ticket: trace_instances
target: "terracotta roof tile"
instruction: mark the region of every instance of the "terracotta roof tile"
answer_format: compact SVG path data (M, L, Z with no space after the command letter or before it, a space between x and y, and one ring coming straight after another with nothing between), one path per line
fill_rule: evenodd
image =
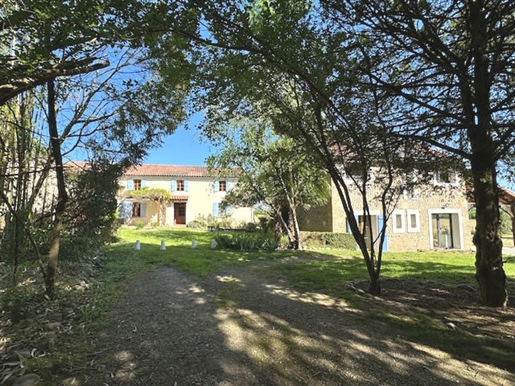
M154 176L177 177L211 177L212 173L209 172L209 168L206 166L188 166L168 165L146 164L131 167L125 174L127 176ZM229 177L234 177L236 172L234 175Z
M171 199L176 202L177 201L187 201L189 197L190 196L180 195L173 195L172 194Z

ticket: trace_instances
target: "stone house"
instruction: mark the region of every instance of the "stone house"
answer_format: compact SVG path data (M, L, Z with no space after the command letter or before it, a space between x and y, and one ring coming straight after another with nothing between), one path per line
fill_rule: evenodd
M402 189L394 208L390 213L382 213L380 200L376 198L367 200L370 210L370 216L368 220L375 240L384 223L385 215L389 216L386 231L386 235L383 246L383 251L406 251L447 249L464 250L469 250L473 248L472 237L475 221L469 218L469 203L467 197L465 183L458 173L450 172L442 173L434 172L431 178L407 191ZM302 231L349 232L346 216L335 186L331 183L331 197L326 205L299 212L299 224ZM360 225L366 220L361 206L362 198L357 189L349 179L351 201L354 209L354 215ZM380 196L374 193L373 181L369 187L370 197ZM401 184L403 180L399 178L397 183Z
M220 205L228 191L238 182L236 174L215 178L210 174L207 166L183 166L142 164L129 169L119 181L120 187L118 195L120 218L128 225L140 222L144 224L157 223L170 226L183 226L199 218L212 218L216 220L229 216L234 224L253 222L253 209L249 207L227 208L222 212ZM170 193L170 199L160 204L156 200L130 193L146 187L152 189L161 189Z

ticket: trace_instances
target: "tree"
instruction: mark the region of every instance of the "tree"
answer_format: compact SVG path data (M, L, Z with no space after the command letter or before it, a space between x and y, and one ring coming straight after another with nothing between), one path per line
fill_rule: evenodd
M40 263L45 280L47 296L53 297L56 271L62 235L70 235L73 229L77 230L76 221L67 221L70 212L67 207L69 194L64 172L64 161L72 152L83 151L92 162L99 159L104 163L114 163L121 171L141 161L149 149L159 143L161 136L173 132L177 123L184 117L182 107L185 94L182 85L175 87L168 83L166 89L160 89L160 84L153 82L151 71L143 66L133 50L125 50L117 56L113 50L110 57L117 59L115 67L92 73L78 75L74 77L48 81L48 90L32 89L37 92L31 116L46 116L46 124L40 120L35 124L12 126L12 133L17 136L22 133L38 145L31 148L26 146L13 148L19 160L27 158L28 162L20 163L13 159L8 162L12 174L1 176L3 180L22 181L26 175L37 176L38 183L31 185L31 201L22 198L26 195L16 194L22 190L17 188L13 197L1 196L16 224L22 224L24 237L17 237L14 246L26 238L32 239L34 232L48 231L50 242L31 243L32 252ZM55 180L56 185L47 196L41 196L41 187L50 180ZM73 210L84 209L83 213L74 212L78 219L88 214L86 208L76 204L84 199L75 197ZM95 185L100 197L106 192L114 194L111 184ZM10 202L14 198L26 216L22 217L14 211L15 207ZM117 175L111 168L95 168L98 174L102 171L112 177ZM111 213L103 212L107 219L115 215L116 205L106 207ZM157 110L151 111L148 104L149 98L157 94L153 107ZM43 264L42 257L47 247L49 252L46 268ZM127 79L123 72L130 69L133 78ZM44 208L33 206L37 199L44 204ZM54 218L52 226L42 219ZM5 146L2 150L2 156L9 154ZM95 218L89 213L87 223ZM37 154L32 148L44 150Z
M345 25L351 18L355 23L361 44L372 44L373 50L363 62L363 70L381 95L393 108L381 111L386 121L399 125L391 135L431 146L468 162L476 207L476 227L473 240L476 247L476 277L482 300L488 306L507 306L506 276L503 267L497 177L502 165L510 162L515 142L515 95L513 91L515 58L515 3L509 0L491 1L454 0L433 2L400 0L395 2L374 1L364 2L351 0L344 2L325 0L321 2L336 22Z
M131 0L123 2L112 0L89 0L64 2L56 0L7 0L2 2L2 11L0 15L0 39L3 43L0 47L0 106L19 94L35 87L44 85L47 81L60 77L67 77L91 72L109 66L109 57L101 51L104 47L128 41L136 35L142 34L146 24L142 19L154 7L141 1Z
M388 135L390 128L383 120L379 112L384 106L373 88L368 87L358 66L363 57L351 34L333 23L331 16L309 1L254 1L243 3L230 0L206 3L193 1L196 11L202 15L202 33L197 29L179 35L189 42L190 57L197 69L193 81L194 99L198 108L204 110L208 121L248 114L264 115L274 129L296 141L299 152L309 152L330 176L335 186L349 223L349 228L361 250L370 278L369 292L376 294L381 292L379 279L387 222L404 187L410 183L397 177L412 174L417 164L422 165L422 157L412 157L419 151L408 143L402 145L398 139ZM372 235L370 206L374 200L381 208L380 226L376 236ZM174 51L160 50L159 55L162 66L172 73ZM167 47L178 39L177 31L163 35L159 47ZM375 179L374 189L370 189L373 173L381 177ZM356 190L361 198L358 203L351 198ZM360 221L355 215L360 208L365 221Z
M280 222L281 228L285 230L289 240L288 247L292 249L302 249L297 214L298 207L306 208L312 205L320 205L327 201L329 194L327 174L316 165L308 153L298 152L298 144L290 138L278 135L272 131L269 125L262 121L238 120L222 127L218 126L211 131L210 140L220 148L219 153L208 158L208 164L214 170L218 170L223 174L224 170L236 168L238 172L238 185L229 191L224 201L225 205L253 206L259 203L264 204L272 211L273 217Z

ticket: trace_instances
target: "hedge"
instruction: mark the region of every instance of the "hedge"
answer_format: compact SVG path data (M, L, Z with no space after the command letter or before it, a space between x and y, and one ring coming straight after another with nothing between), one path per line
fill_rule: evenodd
M356 247L356 242L351 234L347 233L319 232L311 232L301 231L301 241L304 248L312 249L327 248L352 249L353 251Z

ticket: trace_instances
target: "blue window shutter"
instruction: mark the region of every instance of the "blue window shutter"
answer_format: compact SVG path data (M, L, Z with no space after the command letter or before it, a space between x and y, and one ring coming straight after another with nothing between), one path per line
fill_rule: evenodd
M134 184L132 179L128 180L127 181L127 189L129 190L133 190L134 188Z
M184 182L184 191L187 192L189 191L189 182L190 181L186 180Z
M177 190L177 182L176 180L172 180L171 183L171 190L172 192L176 192Z
M385 227L384 242L383 240L382 250L383 252L387 252L388 250L388 235L387 230ZM381 231L384 224L384 217L383 215L379 215L378 218L378 233Z
M219 181L215 181L214 184L214 192L219 192Z
M132 203L128 201L120 201L118 205L119 214L119 218L123 220L129 219L131 217L132 211Z
M229 191L231 187L231 185L230 181L226 181L226 191Z
M346 229L347 233L352 233L350 226L350 224L347 218L346 220Z
M214 217L218 217L219 215L219 204L217 203L213 203L213 213L212 213Z
M141 211L140 209L140 217L146 217L146 210L147 204L146 202L142 202L140 207Z
M141 188L145 188L146 186L146 181L147 180L143 179L141 181Z
M232 210L231 206L227 206L226 209L226 215L228 215L228 216L232 214Z

